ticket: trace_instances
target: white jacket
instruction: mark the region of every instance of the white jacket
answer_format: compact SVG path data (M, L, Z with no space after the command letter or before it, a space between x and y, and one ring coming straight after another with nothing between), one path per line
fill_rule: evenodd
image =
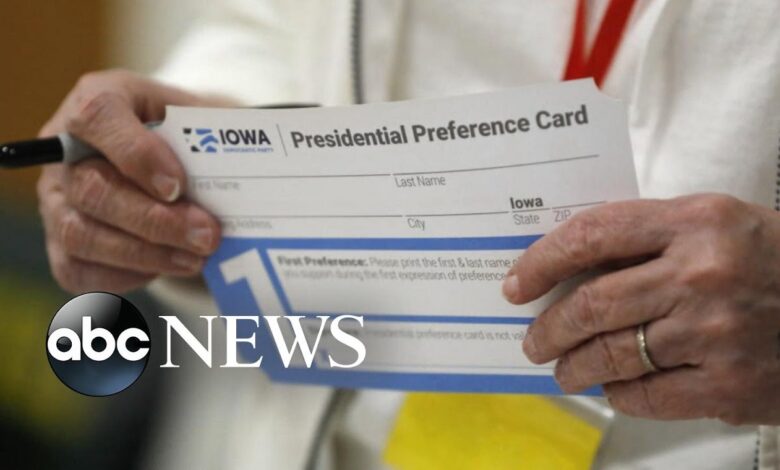
M642 197L667 197L700 192L723 192L766 207L778 206L780 153L780 2L776 0L641 0L602 90L626 101ZM460 94L560 79L568 52L575 0L455 0L365 0L359 34L361 50L359 62L366 102ZM166 81L192 90L230 95L248 104L301 101L332 105L352 103L354 95L354 45L351 1L343 0L232 0L213 4L213 14L195 26L157 76ZM186 439L162 439L149 464L159 468L291 468L301 467L329 392L323 388L271 385L262 375L245 372L217 379L213 371L194 367L171 407L168 434L189 422L191 433ZM732 428L716 421L656 422L619 417L601 450L599 468L752 468L758 434L755 427ZM371 468L375 466L402 395L390 392L361 392L324 440L339 436L350 443L349 455L328 456L328 441L323 444L322 468ZM164 280L151 288L183 313L209 314L215 307L203 291L187 292ZM780 469L780 438L775 428L762 428L759 469ZM605 0L595 0L596 13L604 9Z

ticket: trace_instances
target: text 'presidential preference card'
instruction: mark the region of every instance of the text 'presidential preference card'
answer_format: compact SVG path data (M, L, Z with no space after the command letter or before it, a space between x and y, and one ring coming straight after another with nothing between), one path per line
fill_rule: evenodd
M255 339L238 342L246 363L263 357L262 367L273 380L349 387L371 387L412 390L561 393L552 377L553 365L535 366L524 357L521 345L527 326L556 293L521 307L508 304L501 295L501 281L515 259L532 243L578 212L608 202L639 197L623 104L600 94L591 81L574 81L457 97L330 108L287 109L211 109L170 107L159 131L179 155L189 175L191 197L217 216L223 224L223 243L206 265L205 278L223 316L301 316L301 331L313 342L321 335L310 366L300 350L287 357L274 344L274 329L292 344L294 323L237 321L236 337ZM366 348L363 363L351 369L331 366L354 362L358 353L353 337ZM343 315L362 316L363 326L347 316L335 330L325 323Z

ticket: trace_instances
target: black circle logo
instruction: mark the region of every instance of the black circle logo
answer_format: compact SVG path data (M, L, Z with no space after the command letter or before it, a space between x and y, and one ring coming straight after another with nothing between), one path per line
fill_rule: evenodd
M47 333L46 344L48 359L53 371L63 384L77 392L90 396L108 396L122 391L130 386L141 376L148 362L151 344L148 326L138 309L124 298L110 293L94 292L75 297L60 308L52 320Z

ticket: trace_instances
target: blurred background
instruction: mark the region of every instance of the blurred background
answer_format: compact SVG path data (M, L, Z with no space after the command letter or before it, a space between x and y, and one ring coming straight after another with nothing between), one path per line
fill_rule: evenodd
M0 331L0 468L44 468L49 469L136 468L149 438L144 431L153 427L156 399L165 392L165 384L151 366L133 387L116 397L86 398L66 388L52 373L45 355L45 334L54 312L71 297L60 290L49 275L35 194L38 170L0 171L0 305L2 309ZM217 2L201 0L25 0L0 0L0 71L0 142L33 138L80 75L92 70L119 67L143 73L152 73L181 35L196 25L195 20L205 8L217 8ZM155 308L142 293L130 297L147 316Z

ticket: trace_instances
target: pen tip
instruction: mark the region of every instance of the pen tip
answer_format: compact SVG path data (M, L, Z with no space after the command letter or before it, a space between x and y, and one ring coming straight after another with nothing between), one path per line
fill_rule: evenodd
M0 145L0 158L11 156L15 154L14 150L11 146L5 145Z
M18 153L16 148L12 145L4 144L0 143L0 168L9 168L13 167Z
M61 140L57 137L48 138L6 143L0 143L0 168L17 168L59 162L63 161L63 150Z

